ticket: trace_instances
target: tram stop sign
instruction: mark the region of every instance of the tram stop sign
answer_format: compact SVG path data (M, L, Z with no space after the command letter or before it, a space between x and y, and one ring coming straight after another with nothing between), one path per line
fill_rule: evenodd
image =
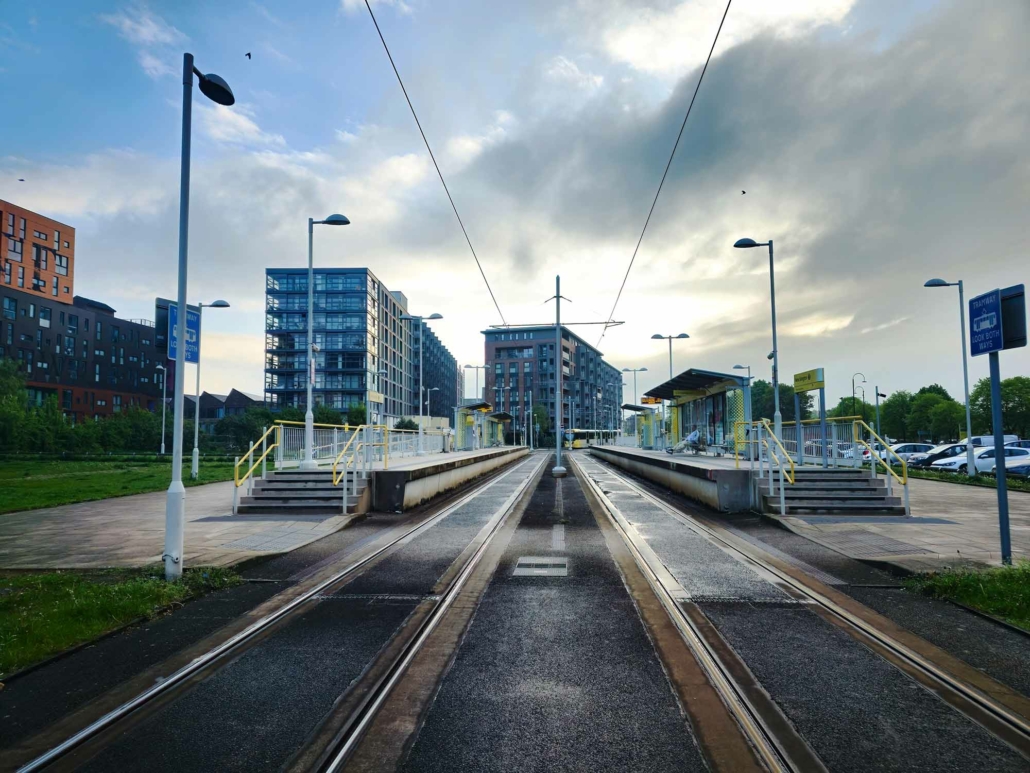
M994 290L972 298L969 302L970 347L972 357L1008 349L1026 346L1027 340L1024 285L1020 284L1007 288Z

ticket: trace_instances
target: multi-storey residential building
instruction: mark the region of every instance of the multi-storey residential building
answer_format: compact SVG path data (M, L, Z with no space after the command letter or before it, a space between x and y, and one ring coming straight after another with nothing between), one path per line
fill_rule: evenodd
M419 351L424 342L425 348L421 355L421 362L424 370L423 385L427 392L424 398L424 414L428 416L446 417L451 415L458 404L460 372L455 359L425 321L421 326L416 320L412 325L414 347L413 364L416 389L419 382ZM424 330L425 336L421 335L420 330Z
M552 325L485 330L486 389L484 397L498 409L513 414L516 428L523 426L530 404L545 406L553 428L559 404L561 419L558 423L567 428L618 428L619 408L622 403L622 386L621 371L603 360L603 354L567 328L562 327L561 363L563 378L562 396L556 395L555 329Z
M22 290L40 299L45 298L50 302L72 305L73 299L75 228L0 199L0 286Z
M327 268L314 271L314 344L318 347L313 395L316 402L345 412L351 405L366 404L370 421L393 423L402 417L418 415L418 323L401 318L408 313L408 300L402 292L388 290L368 268ZM307 311L307 269L270 268L266 270L266 343L265 402L273 410L288 406L305 408L308 372ZM457 363L427 326L424 387L438 387L431 400L432 416L449 416L457 400Z

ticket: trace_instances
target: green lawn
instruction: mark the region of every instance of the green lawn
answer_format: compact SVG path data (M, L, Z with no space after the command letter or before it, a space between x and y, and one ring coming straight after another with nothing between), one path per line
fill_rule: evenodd
M961 485L969 485L997 489L997 481L996 477L980 473L971 478L963 473L909 468L908 473L910 478L934 480ZM1030 481L1009 476L1006 479L1008 490L1030 492ZM883 472L881 467L877 472ZM900 474L899 469L895 468Z
M45 461L37 460L15 461L0 461L0 514L59 505L162 490L167 488L171 479L171 461L153 459L136 461ZM189 459L184 464L185 485L189 486L232 479L233 464L223 461L200 461L200 478L196 481L189 479Z
M94 572L58 572L0 577L0 676L13 672L77 645L86 642L139 618L149 618L174 602L181 602L207 592L241 583L240 576L230 569L197 568L186 571L181 582L165 583L160 570L106 570Z
M912 590L937 598L953 600L1003 619L1022 628L1030 630L1030 561L1020 561L1015 566L985 569L980 571L951 571L921 575L906 579L905 584Z

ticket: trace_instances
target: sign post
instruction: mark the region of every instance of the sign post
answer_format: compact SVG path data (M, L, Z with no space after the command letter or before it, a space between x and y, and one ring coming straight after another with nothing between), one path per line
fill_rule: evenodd
M1018 285L1003 289L997 289L973 298L969 302L970 338L971 356L989 355L993 432L995 455L1000 536L1002 563L1010 566L1012 561L1004 448L1004 431L1002 410L1000 366L998 354L1000 350L1025 346L1027 342L1024 285Z
M799 461L802 457L801 444L800 401L797 397L798 393L819 390L819 409L822 465L824 469L828 467L827 445L828 444L825 403L825 377L823 368L817 368L794 375L794 386L796 402L798 437L798 449Z

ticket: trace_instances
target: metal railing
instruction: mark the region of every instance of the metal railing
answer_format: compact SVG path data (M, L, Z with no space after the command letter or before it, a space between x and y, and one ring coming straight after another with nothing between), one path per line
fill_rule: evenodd
M876 477L877 463L882 464L887 473L886 479L888 496L892 496L892 480L902 486L905 512L906 516L910 516L910 510L907 468L907 461L899 455L863 420L859 418L853 422L853 437L856 449L861 446L869 450L871 477ZM887 456L893 456L900 463L901 475L897 474L893 465L880 455L880 451L871 445L870 440L876 441Z
M317 465L331 465L341 449L351 438L357 427L349 425L314 424L312 456ZM305 427L303 422L297 422L277 420L276 424L282 425L282 441L277 452L275 462L276 470L286 467L297 466L305 459Z
M849 416L845 417L826 417L826 437L823 436L821 419L802 420L799 424L795 422L784 422L782 429L782 445L801 466L807 462L821 464L825 447L827 464L832 467L845 466L861 466L861 458L856 450L851 423L860 416Z
M236 457L234 468L233 515L237 513L239 489L244 483L252 480L253 473L260 464L263 478L267 469L267 458L272 451L281 447L282 432L283 428L279 425L274 425L265 430L261 437L253 443L247 452L243 457ZM241 473L241 468L247 464L249 459L250 465L246 470ZM260 456L254 457L260 451ZM252 484L248 484L248 490Z

